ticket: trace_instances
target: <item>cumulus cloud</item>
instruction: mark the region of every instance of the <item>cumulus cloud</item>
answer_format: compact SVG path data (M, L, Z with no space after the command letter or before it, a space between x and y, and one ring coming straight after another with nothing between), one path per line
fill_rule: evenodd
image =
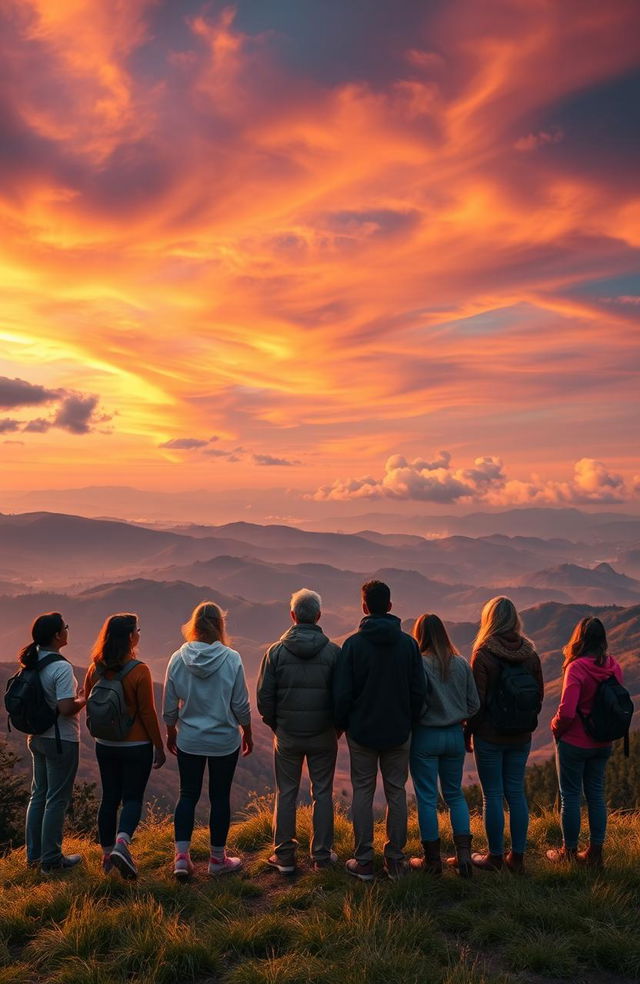
M65 397L53 421L52 425L66 430L74 434L86 434L94 429L95 424L105 422L111 418L107 414L97 414L98 402L98 397L93 395L82 395L78 394Z
M210 442L206 439L188 438L175 438L162 443L158 446L161 448L176 450L189 450L204 447Z
M23 431L27 433L44 433L50 430L52 425L52 421L42 418L35 418L24 425Z
M14 432L20 429L20 421L14 419L6 418L0 421L0 433Z
M592 458L582 458L575 464L573 478L564 482L542 480L535 476L528 481L507 478L502 460L493 456L477 457L471 468L452 468L449 452L440 452L439 460L431 462L419 458L410 461L401 455L394 455L386 460L383 477L377 479L370 476L335 481L318 489L312 497L316 501L384 498L443 503L474 502L497 505L540 504L614 504L624 502L639 492L636 484L629 489L622 476L611 471L601 462Z
M33 384L19 378L0 377L0 409L8 409L20 406L31 406L51 402L60 398L61 390L48 389L43 386Z
M536 133L530 133L526 136L519 138L514 145L515 149L521 152L530 152L547 145L560 143L564 138L564 131L560 128L555 128L548 131L540 131Z
M287 467L299 464L301 463L296 460L291 460L266 454L253 454L252 459L255 464L261 466L283 466Z

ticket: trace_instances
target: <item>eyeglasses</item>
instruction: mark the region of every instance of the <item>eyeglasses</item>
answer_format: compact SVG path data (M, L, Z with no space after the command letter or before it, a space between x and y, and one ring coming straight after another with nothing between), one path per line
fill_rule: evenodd
M69 625L70 624L66 623L63 626L64 631L69 629Z

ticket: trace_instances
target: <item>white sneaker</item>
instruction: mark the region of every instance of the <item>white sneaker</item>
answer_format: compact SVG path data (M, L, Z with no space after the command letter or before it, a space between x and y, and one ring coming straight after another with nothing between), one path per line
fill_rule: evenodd
M186 881L194 872L194 866L188 853L177 853L175 857L173 875L179 881Z
M224 859L220 859L210 856L208 867L208 874L214 876L233 872L239 870L243 865L242 859L238 857L230 857L225 854Z

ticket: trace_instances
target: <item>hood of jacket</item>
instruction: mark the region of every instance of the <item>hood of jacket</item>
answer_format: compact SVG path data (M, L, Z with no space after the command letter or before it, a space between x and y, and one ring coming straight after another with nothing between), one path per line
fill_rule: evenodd
M401 620L396 616L389 613L382 615L367 615L361 620L358 631L374 645L387 646L397 641L402 632L401 625Z
M521 662L535 655L535 650L532 643L527 638L514 633L509 634L489 636L484 642L483 645L489 652L498 657L505 660L516 663Z
M194 641L183 644L179 652L180 658L188 670L196 676L202 678L208 677L214 674L223 666L232 650L220 642L208 643Z
M597 665L593 656L585 655L573 660L568 666L575 667L574 672L578 672L582 678L589 676L594 679L599 683L611 676L613 673L617 662L608 654L602 667Z
M329 639L317 624L305 623L295 623L280 638L280 642L294 655L302 659L313 659L327 645Z

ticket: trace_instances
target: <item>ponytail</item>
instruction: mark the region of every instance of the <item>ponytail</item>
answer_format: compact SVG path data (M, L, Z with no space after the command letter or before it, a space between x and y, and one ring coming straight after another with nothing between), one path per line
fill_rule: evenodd
M55 636L65 628L63 616L57 612L50 612L38 616L33 623L31 630L32 642L21 649L18 655L18 661L24 668L31 668L37 664L39 648L50 645Z

